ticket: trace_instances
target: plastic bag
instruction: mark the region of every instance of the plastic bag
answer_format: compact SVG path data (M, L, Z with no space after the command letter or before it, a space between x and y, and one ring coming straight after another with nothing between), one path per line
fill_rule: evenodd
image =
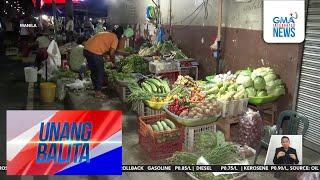
M242 145L246 145L250 147L256 147L258 144L261 138L263 130L263 122L261 117L259 113L257 112L252 111L254 110L249 109L244 116L241 117L240 120L238 136L238 143Z
M52 40L49 45L47 51L48 55L48 59L51 59L54 64L58 67L62 66L61 65L61 56L59 48L57 44L54 40Z

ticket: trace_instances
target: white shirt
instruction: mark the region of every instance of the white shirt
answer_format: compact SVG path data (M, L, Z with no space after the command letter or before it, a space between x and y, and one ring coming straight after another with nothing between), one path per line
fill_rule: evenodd
M66 31L74 31L74 25L73 20L69 20L66 25Z

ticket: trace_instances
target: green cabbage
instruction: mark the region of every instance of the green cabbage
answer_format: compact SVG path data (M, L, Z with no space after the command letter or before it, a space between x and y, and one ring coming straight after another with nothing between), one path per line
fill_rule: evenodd
M253 83L251 79L250 76L241 75L241 74L237 77L236 82L237 84L242 85L246 88L246 87L250 87L254 84Z
M246 87L246 92L249 97L255 97L256 96L256 92L254 88L252 87L248 87L247 89Z
M251 77L253 79L254 79L259 76L263 77L266 76L266 75L274 72L270 67L261 67L256 69L252 72Z
M275 87L276 89L276 85L277 86L283 85L283 83L281 79L276 79L278 80L268 82L266 83L266 87L265 88L268 92L269 95L270 91L272 91Z
M278 85L280 86L276 86L276 88L275 88L271 91L270 95L275 96L280 96L285 94L285 89L283 85Z
M273 81L277 79L277 75L273 74L275 73L269 73L271 74L266 74L268 75L264 76L264 79L266 82L267 83L271 81Z
M265 78L263 78L259 76L260 77L256 77L254 80L254 88L257 90L261 90L265 89L266 85L266 83L264 79Z
M268 96L267 92L264 90L260 91L258 91L256 96L259 97L261 97Z

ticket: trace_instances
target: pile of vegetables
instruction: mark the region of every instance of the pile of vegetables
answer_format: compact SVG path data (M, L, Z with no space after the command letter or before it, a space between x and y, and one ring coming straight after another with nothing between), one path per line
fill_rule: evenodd
M86 60L86 59L83 54L83 52L84 46L80 45L76 45L78 46L72 47L70 54L69 64L71 69L75 71L79 71L82 65L85 64Z
M168 132L172 132L173 130L177 130L177 128L173 122L171 120L167 119L162 119L164 120L159 120L155 122L152 124L148 124L147 127L149 131L151 134L154 133ZM173 141L179 138L180 137L180 133L179 131L175 131L174 133L167 134L163 134L156 139L157 143L160 143L168 141Z
M134 49L131 47L125 47L123 50L123 51L131 54L135 53Z
M211 84L207 84L205 87L206 99L212 99L214 98L220 101L225 101L236 100L251 97L260 97L275 96L277 97L285 94L285 89L284 85L282 81L275 73L271 68L267 67L263 67L253 70L249 68L239 71L234 75L229 72L225 74L215 76Z
M177 60L181 60L188 59L188 57L180 50L175 50L177 51L172 51L173 55L173 59Z
M252 71L249 68L246 70L239 71L237 77L236 82L238 85L242 85L245 89L249 97L255 97L276 96L280 96L285 94L285 89L284 84L282 81L275 73L270 67L261 67Z
M210 82L218 83L222 82L231 81L235 81L236 77L236 75L231 73L231 71L228 71L228 72L224 74L220 74L213 76L211 76L207 77Z
M174 99L174 101L168 106L168 110L176 115L180 116L181 118L190 119L197 119L215 117L219 115L221 111L221 110L218 104L215 100L211 100L206 102L194 104L191 104L185 101L185 99L181 101L177 100L179 99Z
M114 75L116 80L117 79L119 81L134 81L135 79L135 77L130 73L116 72Z
M218 130L216 133L205 131L207 132L202 132L196 135L195 143L193 152L176 152L169 160L170 164L177 165L196 165L198 159L202 156L212 165L220 165L232 163L236 162L243 158L239 154L235 145L227 142L225 140L224 134ZM232 175L226 175L214 176L211 172L207 173L203 172L197 172L192 174L200 179L226 179L232 177Z
M164 41L166 42L162 43L155 44L150 47L142 47L139 52L138 54L143 57L156 55L156 54L164 56L170 56L172 60L173 59L179 60L182 59L187 59L188 57L170 41Z
M207 85L205 88L206 98L209 99L216 99L220 101L226 101L243 99L248 97L244 87L243 86L239 86L233 81L224 81L226 82L222 82L216 83L211 86L212 85Z
M139 85L138 83L134 82L130 82L128 86L131 92L131 93L128 98L130 102L139 101L148 101L162 103L166 102L167 103L176 95L182 92L183 92L183 88L180 86L175 87L171 90L170 88L167 81L156 78L150 78L145 80Z
M146 74L149 72L149 66L148 62L143 59L144 58L138 55L132 55L127 57L121 61L122 72L129 73L133 73L133 72L137 73Z
M70 70L66 70L60 69L58 70L53 72L53 78L50 80L55 81L59 79L66 78L74 78L74 79L78 77L78 74Z
M189 88L196 87L197 85L196 81L193 80L193 78L187 75L185 76L179 75L177 80L176 81L173 86L177 86L180 85L186 87L184 88Z
M165 43L159 45L159 47L161 55L169 55L173 53L171 52L179 49L177 48L176 48L174 44L170 41L168 41L164 42Z
M141 48L139 52L137 53L141 56L144 57L148 56L152 56L156 54L158 50L157 47L157 45L154 45L150 47L145 47Z

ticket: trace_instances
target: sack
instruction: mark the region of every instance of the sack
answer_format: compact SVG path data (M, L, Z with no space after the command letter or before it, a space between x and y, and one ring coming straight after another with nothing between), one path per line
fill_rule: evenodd
M59 48L57 44L54 40L52 40L49 45L47 50L48 54L48 59L51 59L56 66L59 67L61 66L61 56Z

